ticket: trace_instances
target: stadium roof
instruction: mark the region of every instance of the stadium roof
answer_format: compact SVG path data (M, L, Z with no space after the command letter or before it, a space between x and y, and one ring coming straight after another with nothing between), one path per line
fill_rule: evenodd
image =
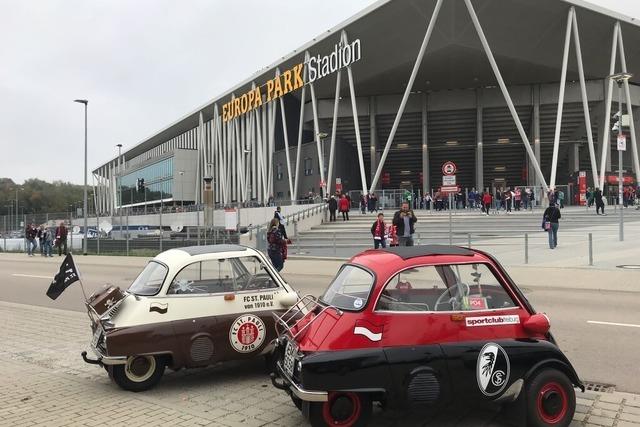
M613 28L616 21L620 21L624 40L628 70L640 69L640 30L638 20L580 0L474 0L474 7L507 85L559 82L568 10L575 5L586 79L602 79L608 75ZM381 0L307 43L143 141L126 152L125 158L130 159L185 131L197 126L199 113L203 110L205 121L213 117L213 104L228 102L232 93L241 94L250 88L253 81L259 86L274 76L276 68L285 70L304 60L304 52L308 50L312 54L329 54L344 29L349 40L361 39L362 60L352 65L356 96L398 94L403 92L437 0ZM496 82L463 0L445 0L414 87L414 91L425 91L495 86ZM329 77L314 82L317 98L334 97L335 78ZM572 41L567 80L578 80L575 49ZM343 83L343 94L347 95L348 87Z

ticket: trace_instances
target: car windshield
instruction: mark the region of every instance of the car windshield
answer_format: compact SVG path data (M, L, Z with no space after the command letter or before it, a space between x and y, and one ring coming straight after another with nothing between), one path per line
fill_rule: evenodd
M164 265L151 260L131 285L128 290L130 292L136 295L143 296L151 296L158 293L163 283L168 271Z
M372 274L362 268L351 265L345 265L343 267L320 299L323 303L334 306L338 308L350 311L359 310L364 306L368 298L374 283L374 278Z

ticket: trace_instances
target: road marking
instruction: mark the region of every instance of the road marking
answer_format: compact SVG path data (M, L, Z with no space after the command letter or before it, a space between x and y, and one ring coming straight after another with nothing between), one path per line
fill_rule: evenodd
M636 324L618 323L613 322L593 321L590 320L586 323L595 324L605 325L616 326L629 327L640 328L640 324Z
M47 279L51 279L51 277L49 276L32 275L24 274L19 274L15 273L11 275L17 277L36 278Z

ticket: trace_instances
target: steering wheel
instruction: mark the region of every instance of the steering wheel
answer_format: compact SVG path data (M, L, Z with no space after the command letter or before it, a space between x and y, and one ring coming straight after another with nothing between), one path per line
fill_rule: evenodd
M460 304L459 300L461 300L463 296L468 296L470 293L470 288L468 284L460 282L455 285L444 290L444 291L438 298L435 303L434 311L439 311L438 306L442 304L450 304L453 311L456 311L456 306ZM463 291L463 295L459 295L460 285L464 288ZM451 297L445 301L447 294ZM452 294L452 287L455 287Z
M263 276L255 276L251 275L248 279L246 283L243 288L243 290L254 290L266 288L271 287L265 285L268 284L270 278Z

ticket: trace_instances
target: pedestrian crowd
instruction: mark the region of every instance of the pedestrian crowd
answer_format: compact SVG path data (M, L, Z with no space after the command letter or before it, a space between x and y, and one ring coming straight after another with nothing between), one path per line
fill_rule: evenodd
M28 256L35 256L39 247L41 256L48 257L52 257L53 247L58 248L58 255L67 254L67 241L68 231L63 221L56 228L43 225L37 226L33 223L27 225L25 229L26 249Z

